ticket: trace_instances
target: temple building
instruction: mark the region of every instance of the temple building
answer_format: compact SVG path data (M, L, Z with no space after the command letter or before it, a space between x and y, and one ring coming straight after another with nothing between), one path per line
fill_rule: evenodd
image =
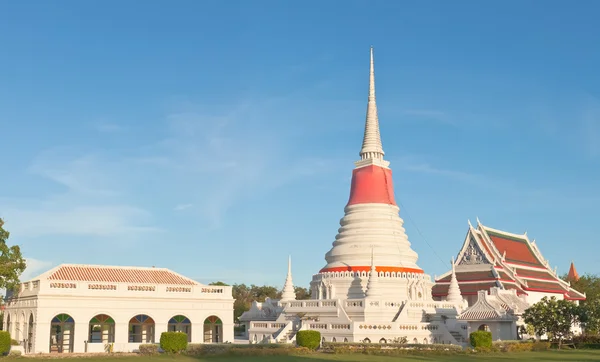
M268 300L263 303L256 302L239 319L249 327L249 338L252 343L293 342L297 330L308 329L320 331L324 341L381 343L392 342L404 337L411 343L462 343L466 340L467 323L456 319L463 306L459 291L454 299L446 301L434 301L432 297L433 280L417 265L418 255L412 248L399 215L399 208L395 202L392 174L382 146L376 100L373 52L371 48L368 100L364 135L361 149L353 171L349 199L334 242L325 256L326 265L312 277L311 286L312 295L310 300L296 301L292 293L291 272L289 267L282 300Z
M21 349L27 353L102 352L106 351L127 352L138 350L140 344L158 343L162 332L169 331L178 331L186 333L190 343L210 343L233 342L233 300L231 286L207 286L164 268L151 268L63 264L21 284L18 292L8 295L4 317L4 329L21 344Z
M515 234L487 227L477 220L477 227L472 226L470 222L465 240L454 265L457 280L460 287L462 297L467 301L469 306L475 303L480 290L488 291L495 287L506 290L514 290L517 295L522 296L527 303L531 305L539 301L545 296L570 300L576 303L581 300L585 300L585 295L571 288L569 282L561 279L555 270L551 269L550 264L542 255L535 241L530 241L526 233L522 234ZM432 293L435 300L447 300L452 274L452 270L444 274L436 280ZM577 276L572 264L573 277Z

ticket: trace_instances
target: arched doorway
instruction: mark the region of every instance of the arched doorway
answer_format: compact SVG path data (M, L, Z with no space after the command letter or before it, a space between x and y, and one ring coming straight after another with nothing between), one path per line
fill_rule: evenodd
M50 341L50 353L69 353L73 351L74 323L73 318L67 314L59 314L53 318L51 322Z
M88 343L114 343L115 325L115 321L109 316L104 314L100 314L95 316L90 320L89 324L89 328Z
M191 324L190 320L186 317L181 315L177 315L170 319L168 323L168 332L181 332L187 334L188 342L191 342Z
M34 328L34 319L33 314L30 314L27 331L28 331L27 344L27 351L28 353L32 352L32 348L34 344L34 335L35 337Z
M210 316L204 320L204 343L221 343L223 338L222 323L219 317L214 316Z
M129 343L154 343L154 334L155 324L154 320L150 317L146 315L137 315L130 320L129 325Z
M478 329L479 331L483 331L490 332L490 329L488 325L487 324L483 324L481 325L480 325Z

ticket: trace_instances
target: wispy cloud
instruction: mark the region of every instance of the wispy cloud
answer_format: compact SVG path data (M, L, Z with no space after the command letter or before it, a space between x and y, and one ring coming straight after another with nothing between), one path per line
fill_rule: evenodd
M116 133L123 132L126 128L118 124L109 122L101 121L99 121L92 123L92 128L101 133Z
M190 208L193 207L193 204L189 204L190 203L186 204L179 204L174 207L174 210L177 211L182 211Z
M27 281L33 278L46 271L51 267L52 267L53 263L49 261L44 261L32 258L26 258L26 268L20 277L20 281Z

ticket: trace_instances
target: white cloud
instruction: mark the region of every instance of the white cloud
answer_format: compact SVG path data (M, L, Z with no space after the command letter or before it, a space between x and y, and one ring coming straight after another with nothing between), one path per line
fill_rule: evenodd
M103 133L116 133L124 131L126 129L122 126L114 123L102 121L92 123L92 127L97 131Z
M177 211L182 211L190 208L193 207L193 204L189 204L190 203L186 204L179 204L175 206L174 210Z
M50 269L53 265L53 263L49 261L44 261L32 258L26 258L26 268L20 277L20 281L27 281Z

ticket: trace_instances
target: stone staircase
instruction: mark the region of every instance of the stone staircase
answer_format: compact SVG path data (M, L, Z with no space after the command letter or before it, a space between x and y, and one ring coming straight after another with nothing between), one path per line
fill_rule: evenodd
M457 331L449 331L449 332L459 344L463 345L467 343L467 342L461 333Z

